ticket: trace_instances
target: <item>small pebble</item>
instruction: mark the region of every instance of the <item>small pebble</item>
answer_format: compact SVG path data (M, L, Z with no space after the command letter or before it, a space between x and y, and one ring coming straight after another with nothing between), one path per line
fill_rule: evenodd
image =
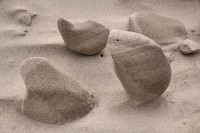
M187 39L183 41L179 41L178 43L179 43L178 49L181 53L186 55L191 54L198 53L200 50L200 45L192 40Z

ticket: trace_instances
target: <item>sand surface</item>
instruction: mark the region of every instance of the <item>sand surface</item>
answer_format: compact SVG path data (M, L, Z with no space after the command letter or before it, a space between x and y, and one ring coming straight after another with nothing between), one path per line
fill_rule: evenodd
M162 47L164 52L171 62L172 72L172 80L169 87L159 99L147 105L139 106L134 106L122 86L114 71L111 57L108 46L102 51L103 57L99 55L91 56L86 56L73 53L66 47L61 37L57 27L57 21L60 17L65 18L81 18L88 17L103 24L111 29L128 30L128 17L132 14L139 11L154 11L166 16L174 18L182 22L186 27L190 39L200 43L200 2L196 0L132 0L40 0L0 0L0 95L0 133L31 133L35 132L40 133L53 133L57 132L60 133L73 132L78 133L83 132L88 133L92 133L96 132L101 133L115 133L119 132L128 133L200 133L200 54L196 54L188 56L183 55L176 49L176 45L171 45ZM34 56L44 57L48 58L54 65L62 71L69 74L75 79L85 86L96 93L100 101L98 106L83 118L61 125L54 125L37 122L23 115L18 108L18 100L24 97L26 92L26 88L19 72L20 65L23 60ZM17 19L16 14L12 15L12 12L18 9L22 9L32 13L38 14L33 18L30 26L20 23Z

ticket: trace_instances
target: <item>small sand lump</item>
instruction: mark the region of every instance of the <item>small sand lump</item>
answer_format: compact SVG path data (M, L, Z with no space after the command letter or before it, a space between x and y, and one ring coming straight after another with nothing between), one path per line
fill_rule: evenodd
M129 17L130 25L129 24L130 30L131 31L136 32L144 35L148 37L156 42L161 45L166 45L178 42L180 40L188 39L187 38L187 32L184 25L180 22L177 20L167 17L163 16L153 12L139 12L134 14Z
M189 54L198 53L200 50L200 45L197 43L189 39L187 39L183 41L179 41L178 44L179 44L178 49L182 54Z
M38 15L35 13L30 12L28 9L18 8L20 9L13 9L15 10L11 11L10 16L18 21L19 23L29 26L32 24L32 19Z
M93 55L97 54L102 50L104 49L107 43L107 41L109 33L109 29L101 24L89 19L73 19L69 20L59 19L57 23L58 24L58 28L65 43L71 50L77 53L88 55Z
M27 94L26 98L22 101L22 112L27 116L42 122L51 123L63 123L69 120L74 120L74 119L82 117L87 114L92 110L95 105L96 101L93 95L83 88L78 82L73 79L68 75L61 72L56 68L52 65L50 63L46 58L39 57L36 57L25 60L22 64L20 71L23 79L27 88Z
M150 39L142 35L137 33L117 30L112 30L109 36L108 42L108 46L109 46L111 50L111 54L113 59L115 71L117 75L123 86L130 96L132 98L140 104L152 101L159 97L167 88L170 82L171 78L171 68L159 45Z

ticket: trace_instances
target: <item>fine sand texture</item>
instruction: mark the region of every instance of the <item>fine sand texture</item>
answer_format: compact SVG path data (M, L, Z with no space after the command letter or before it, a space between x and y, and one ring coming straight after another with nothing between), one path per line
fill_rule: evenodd
M179 43L172 44L161 46L162 49L171 66L171 81L165 92L158 98L152 102L136 106L125 90L116 74L114 69L112 56L110 50L114 47L107 43L105 48L97 54L92 56L84 55L76 53L70 50L64 42L58 28L57 23L60 17L66 20L88 18L107 27L110 31L114 29L128 31L129 29L129 17L137 12L146 11L156 12L164 16L178 20L185 26L187 33L189 39L195 41L195 45L200 44L200 0L100 0L0 0L0 98L0 133L77 133L175 133L200 133L200 53L196 52L189 54L182 54L178 48ZM21 107L21 102L27 98L27 89L23 79L20 73L21 63L25 60L33 57L43 57L49 60L53 66L63 73L67 73L75 82L92 92L98 100L98 104L87 114L81 118L66 122L62 124L49 124L32 119L23 114Z

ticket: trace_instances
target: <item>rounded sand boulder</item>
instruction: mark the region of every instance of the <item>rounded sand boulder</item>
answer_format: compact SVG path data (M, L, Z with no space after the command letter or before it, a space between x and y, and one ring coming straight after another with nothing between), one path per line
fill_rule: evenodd
M81 86L77 81L73 79L68 75L61 72L56 68L45 58L38 57L34 57L26 60L22 63L21 72L22 77L27 88L27 94L26 98L22 101L22 112L27 116L42 122L51 123L63 123L67 121L82 117L90 112L94 108L96 101L93 95Z
M103 25L99 23L89 19L77 19L65 20L61 18L57 21L58 28L65 43L69 48L71 50L77 53L88 55L93 55L97 54L104 49L107 43L107 41L109 33L109 29Z
M181 40L187 39L188 38L186 29L184 25L179 21L172 18L166 17L156 13L152 12L139 12L134 14L129 17L129 25L130 31L136 32L144 35L161 45L166 45L175 43Z
M112 30L109 36L108 45L111 49L111 54L113 59L115 71L124 88L130 96L132 98L140 104L152 101L159 97L167 88L170 82L171 78L171 68L169 63L163 53L159 45L150 39L140 34L131 32L116 30Z

